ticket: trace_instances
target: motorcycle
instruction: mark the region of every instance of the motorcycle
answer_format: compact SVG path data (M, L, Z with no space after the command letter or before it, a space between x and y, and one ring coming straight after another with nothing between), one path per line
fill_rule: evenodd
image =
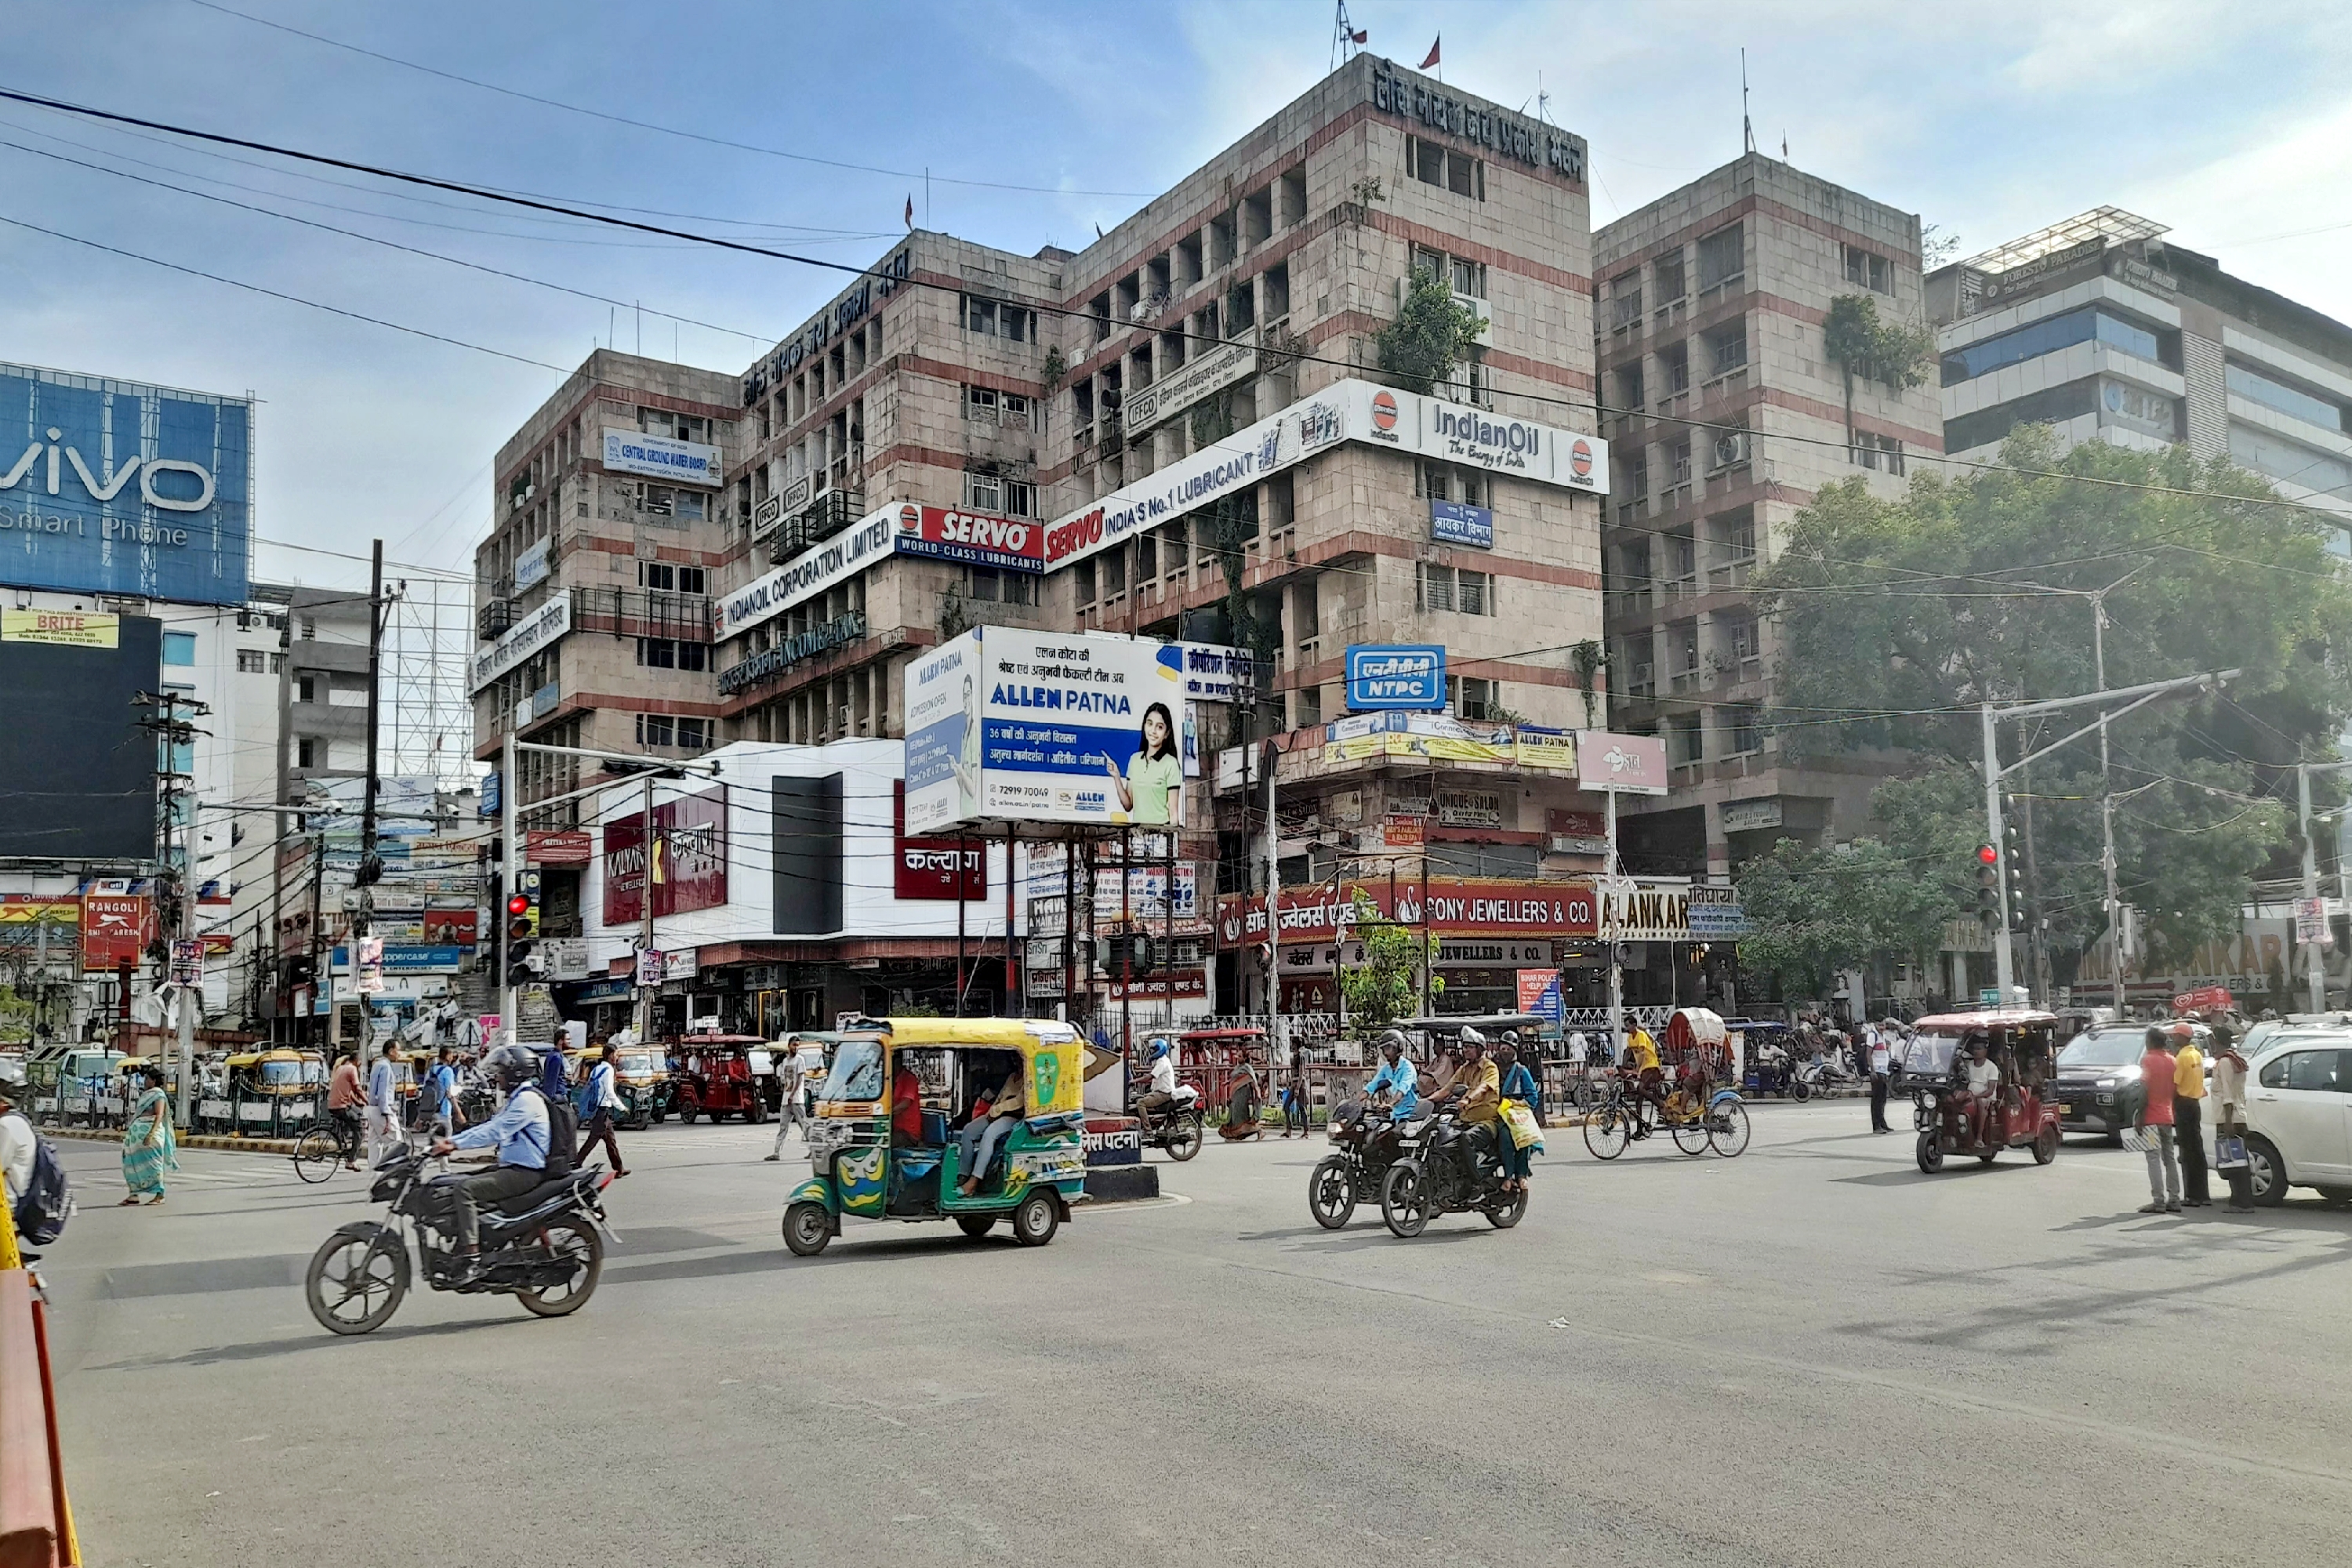
M1173 1104L1162 1109L1137 1108L1142 1147L1161 1149L1178 1163L1187 1162L1199 1152L1203 1142L1204 1115L1201 1108L1201 1091L1192 1084L1181 1082L1173 1092Z
M1309 1176L1309 1211L1319 1226L1338 1230L1348 1223L1358 1203L1376 1203L1389 1169L1406 1151L1407 1128L1391 1122L1388 1111L1357 1097L1334 1106L1328 1121L1328 1135L1335 1150L1317 1164Z
M1410 1153L1395 1161L1383 1177L1381 1189L1381 1215L1391 1233L1405 1240L1419 1236L1434 1215L1477 1211L1496 1229L1512 1227L1524 1216L1529 1199L1527 1185L1506 1192L1502 1170L1489 1140L1508 1135L1496 1124L1466 1127L1449 1110L1426 1122Z
M390 1223L355 1222L342 1226L314 1253L305 1275L305 1295L314 1320L334 1334L351 1336L368 1333L391 1320L412 1283L411 1255L400 1224L405 1218L413 1234L426 1284L435 1290L513 1295L526 1310L540 1317L563 1317L583 1306L596 1289L607 1237L618 1243L601 1205L601 1191L614 1177L604 1166L578 1170L478 1212L479 1272L462 1282L452 1186L464 1176L426 1177L426 1157L416 1150L403 1145L388 1151L375 1167L371 1200L389 1205Z

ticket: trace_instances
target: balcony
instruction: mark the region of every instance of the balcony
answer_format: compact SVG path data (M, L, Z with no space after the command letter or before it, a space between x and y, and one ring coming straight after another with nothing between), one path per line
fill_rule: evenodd
M1745 390L1748 382L1748 366L1743 363L1703 383L1699 388L1700 401L1704 403L1738 394Z
M572 629L630 636L656 637L706 643L712 641L712 619L709 598L706 595L652 590L586 586L572 588Z
M511 628L518 618L512 598L502 596L487 600L477 608L477 640L485 641L494 640Z
M863 491L833 488L820 494L806 510L781 522L769 550L771 564L782 564L814 544L843 532L865 514Z

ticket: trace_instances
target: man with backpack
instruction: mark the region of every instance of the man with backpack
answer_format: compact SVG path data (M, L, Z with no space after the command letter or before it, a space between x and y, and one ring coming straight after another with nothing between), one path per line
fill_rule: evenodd
M549 1096L538 1082L541 1062L530 1049L510 1043L496 1047L481 1064L507 1096L502 1109L491 1119L433 1143L430 1152L437 1158L460 1150L496 1147L498 1163L492 1171L457 1183L452 1199L458 1242L460 1283L479 1277L478 1205L526 1194L546 1180L569 1173L572 1164L575 1124L568 1100Z
M0 1090L0 1194L5 1196L20 1243L44 1247L57 1239L75 1209L63 1168L48 1142L40 1137L5 1090Z

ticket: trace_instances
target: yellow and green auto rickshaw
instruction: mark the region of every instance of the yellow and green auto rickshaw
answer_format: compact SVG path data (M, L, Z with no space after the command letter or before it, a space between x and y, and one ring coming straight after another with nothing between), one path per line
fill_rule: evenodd
M782 1224L785 1243L796 1256L815 1257L838 1234L843 1215L906 1221L953 1219L968 1237L980 1237L1008 1215L1015 1240L1029 1247L1046 1244L1084 1191L1083 1041L1068 1025L1050 1020L912 1018L859 1021L840 1033L808 1136L813 1174L791 1193ZM951 1131L982 1096L1006 1086L1016 1074L1023 1090L1022 1110L1010 1131L992 1141ZM995 1146L971 1195L964 1196L962 1162L984 1141ZM908 1118L919 1125L894 1130L893 1102L911 1096Z
M224 1065L232 1135L259 1137L291 1137L325 1114L329 1072L323 1055L314 1049L280 1047L227 1057Z

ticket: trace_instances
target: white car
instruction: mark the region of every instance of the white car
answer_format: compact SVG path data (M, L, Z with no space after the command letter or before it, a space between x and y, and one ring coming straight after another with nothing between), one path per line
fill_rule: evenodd
M2313 1186L2332 1198L2352 1199L2352 1036L2342 1032L2290 1030L2265 1040L2263 1055L2252 1064L2248 1088L2247 1149L2252 1200L2264 1205L2283 1203L2291 1186Z

